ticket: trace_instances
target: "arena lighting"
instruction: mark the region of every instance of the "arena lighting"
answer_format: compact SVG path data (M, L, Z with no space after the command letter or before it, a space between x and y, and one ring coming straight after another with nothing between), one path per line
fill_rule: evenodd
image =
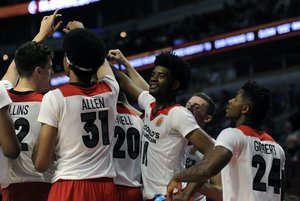
M28 12L31 14L41 13L44 12L51 11L59 9L64 9L73 7L77 7L100 1L101 0L42 0L38 1L31 1L28 5Z
M221 53L231 50L241 48L266 42L278 40L282 38L290 37L296 35L300 35L300 17L296 17L298 18L289 19L271 23L234 32L224 34L202 40L182 44L177 46L169 47L164 48L153 51L127 57L132 66L138 69L144 69L152 66L156 55L163 51L172 51L177 55L186 59L189 59L206 55ZM61 81L59 82L53 82L52 86L56 86L68 81L64 78L60 79L59 77L55 78ZM123 65L121 69L125 69Z

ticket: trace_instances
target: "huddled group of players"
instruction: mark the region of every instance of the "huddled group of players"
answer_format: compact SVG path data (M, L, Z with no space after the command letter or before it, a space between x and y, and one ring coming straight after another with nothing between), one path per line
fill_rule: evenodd
M77 21L69 22L64 30L63 48L65 53L63 62L65 71L70 79L69 83L49 91L44 95L40 93L48 89L51 78L53 51L42 43L61 27L62 22L55 23L55 19L60 16L56 10L52 15L43 17L39 32L32 41L21 46L16 52L14 60L10 65L0 84L0 182L3 201L132 201L153 200L155 194L165 195L167 200L190 200L201 201L206 200L206 196L214 200L237 201L281 201L284 190L284 169L285 157L283 149L261 127L270 105L270 91L254 82L246 82L232 99L227 102L226 117L235 120L237 127L224 129L215 141L203 129L213 118L215 107L213 100L204 93L195 93L184 106L175 103L178 91L187 89L190 79L189 64L171 52L162 52L156 56L149 83L142 78L119 50L106 50L105 44L96 34L85 29L82 23ZM111 66L110 62L121 64L126 67L127 74ZM141 112L128 103L126 95L138 102Z

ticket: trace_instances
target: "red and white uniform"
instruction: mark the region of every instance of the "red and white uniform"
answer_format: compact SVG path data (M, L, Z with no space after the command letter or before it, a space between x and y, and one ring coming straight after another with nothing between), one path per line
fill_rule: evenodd
M140 188L142 186L141 181L141 170L140 166L141 158L141 136L143 125L143 121L132 111L119 101L117 104L117 109L116 124L113 143L113 162L115 167L116 173L115 183L120 193L121 199L125 201L128 200L142 200L142 196Z
M144 198L148 199L152 199L155 193L165 194L167 185L173 176L175 174L185 169L187 142L189 141L184 137L188 134L199 127L190 111L179 105L174 105L159 111L154 116L152 111L155 106L155 98L145 91L139 95L139 105L145 112L143 133L143 137L142 141L143 145L142 154L142 177L144 186L143 193Z
M4 156L3 151L1 145L0 146L0 187L6 187L9 183L9 171L8 158ZM2 108L11 104L12 102L10 98L7 93L7 91L5 85L1 80L0 82L0 108Z
M38 182L44 182L51 183L51 179L53 175L54 170L52 165L45 173L40 173L36 171L32 162L31 158L33 150L34 145L38 137L41 125L37 120L43 95L39 93L31 91L25 92L19 92L12 89L8 91L10 97L13 102L9 108L9 112L13 120L15 127L16 134L18 138L21 143L21 152L17 159L13 160L11 159L9 160L11 168L10 175L10 183Z
M282 176L281 172L284 170L285 160L285 155L283 150L279 144L275 142L273 138L265 132L259 131L247 126L243 125L236 128L228 128L223 130L217 138L215 146L222 146L230 150L233 154L232 158L228 165L221 171L223 187L223 201L237 201L241 200L246 201L281 201L281 192L282 188L281 184Z
M142 120L132 111L119 101L117 107L117 114L115 123L116 123L114 138L113 143L113 158L114 164L117 174L115 181L116 184L125 186L134 187L139 187L142 185L141 182L140 157L141 145L141 134L143 126Z
M55 182L60 179L67 180L74 180L89 179L105 177L115 178L116 174L113 164L111 146L115 124L116 109L117 99L119 91L119 86L115 79L109 76L105 76L102 80L94 84L88 86L79 85L79 83L67 84L57 89L48 92L44 97L39 114L38 121L57 128L58 129L57 142L55 148L55 154L57 160L55 164L56 168L52 182Z

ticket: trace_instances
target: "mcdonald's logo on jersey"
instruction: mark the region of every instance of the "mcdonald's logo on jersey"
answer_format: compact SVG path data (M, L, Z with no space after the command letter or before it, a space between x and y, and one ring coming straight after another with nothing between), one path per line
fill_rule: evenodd
M160 127L162 124L164 120L164 118L162 117L157 120L155 125L157 126L155 127Z

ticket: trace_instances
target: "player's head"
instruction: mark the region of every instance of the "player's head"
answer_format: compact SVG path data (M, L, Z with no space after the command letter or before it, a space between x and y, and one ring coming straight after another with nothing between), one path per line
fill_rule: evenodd
M52 73L53 73L52 66L53 51L50 48L43 44L34 42L27 42L18 49L15 54L15 62L18 73L21 78L30 78L34 79L37 84L39 89L43 89L49 86L50 81Z
M65 53L64 62L64 66L66 71L68 72L68 69L72 70L78 78L82 81L90 81L92 75L96 73L98 69L103 63L107 53L105 45L101 38L96 34L88 30L84 29L75 29L66 34L63 41L63 48Z
M152 72L149 83L150 93L155 96L164 96L167 94L175 93L179 90L183 90L187 88L189 84L190 78L190 69L188 64L178 56L170 52L164 52L156 56L155 63L154 61L155 66Z
M194 116L199 126L204 127L206 123L208 123L212 121L213 116L215 112L215 107L216 107L214 102L209 96L204 93L195 93L188 101L186 104L186 108L190 110Z
M266 118L269 109L271 104L271 94L269 90L257 84L256 82L248 81L248 82L244 84L233 99L229 100L229 104L227 109L226 112L226 116L229 118L237 119L241 116L244 116L249 120L256 122L260 122Z

